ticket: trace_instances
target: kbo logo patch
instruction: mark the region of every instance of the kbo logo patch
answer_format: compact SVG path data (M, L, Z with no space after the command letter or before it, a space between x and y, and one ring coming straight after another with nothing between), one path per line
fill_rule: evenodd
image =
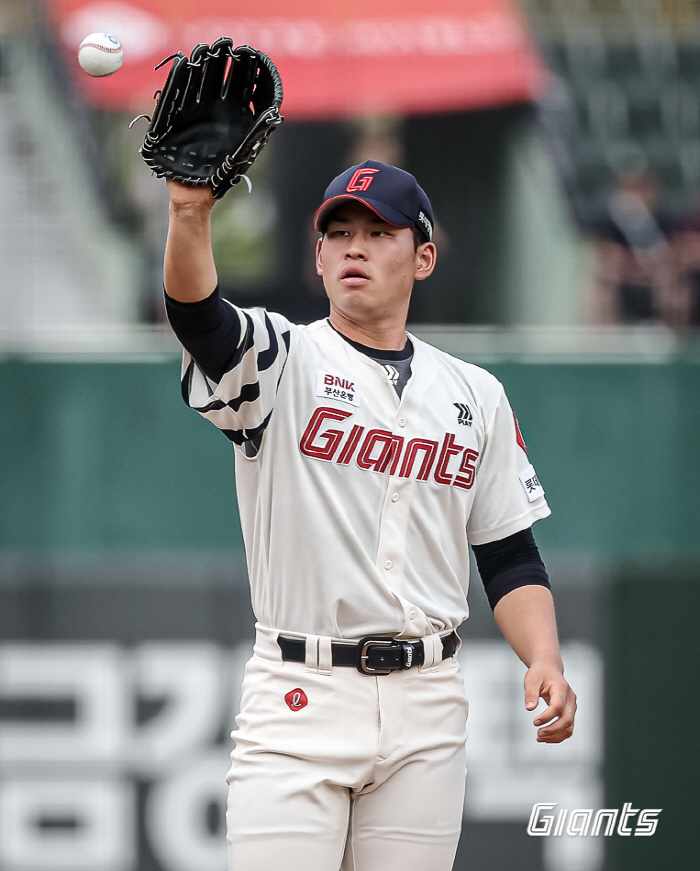
M295 711L301 710L303 708L308 704L308 699L304 691L300 688L293 689L285 695L285 701L290 709L290 710Z

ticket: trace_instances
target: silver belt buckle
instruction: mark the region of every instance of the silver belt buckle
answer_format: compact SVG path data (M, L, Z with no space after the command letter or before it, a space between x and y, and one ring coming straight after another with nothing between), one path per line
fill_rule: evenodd
M373 646L393 647L396 642L392 639L366 637L359 642L359 654L357 662L357 669L360 673L368 675L386 675L391 674L394 669L379 669L371 668L367 663L369 656L368 649Z

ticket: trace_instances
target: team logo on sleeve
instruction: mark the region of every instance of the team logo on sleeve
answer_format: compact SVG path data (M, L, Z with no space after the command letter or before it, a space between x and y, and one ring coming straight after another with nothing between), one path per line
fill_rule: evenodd
M458 424L472 427L473 417L470 407L465 403L452 403L458 410Z
M318 374L316 390L316 395L325 399L334 399L359 407L361 395L357 383L355 379L321 370Z
M519 423L515 414L513 412L514 425L515 423L516 439L518 444L522 449L527 454L527 449L526 444L522 435L520 428Z
M290 709L290 710L295 711L301 710L303 708L308 704L308 699L304 691L300 687L292 690L285 695L285 701Z

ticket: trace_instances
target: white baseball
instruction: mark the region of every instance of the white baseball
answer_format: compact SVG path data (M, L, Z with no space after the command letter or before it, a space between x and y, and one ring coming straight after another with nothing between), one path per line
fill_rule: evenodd
M81 42L78 52L78 61L83 70L93 77L102 77L111 75L121 67L123 62L123 50L120 42L115 36L105 33L94 33L89 35Z

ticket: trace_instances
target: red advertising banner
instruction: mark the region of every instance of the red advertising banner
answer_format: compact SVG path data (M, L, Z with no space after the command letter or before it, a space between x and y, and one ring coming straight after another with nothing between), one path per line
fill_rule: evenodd
M57 35L75 72L78 87L91 106L147 112L153 104L153 93L164 81L168 70L153 71L156 63L179 50L187 54L197 42L210 43L221 35L230 36L236 44L249 44L269 54L281 72L285 91L283 114L291 120L338 117L377 112L409 114L458 110L531 100L545 85L545 72L525 22L512 0L434 0L430 3L407 0L356 0L352 4L332 0L259 0L245 7L222 0L46 0ZM108 78L91 78L81 71L77 62L77 47L85 36L98 30L114 34L122 43L125 57L122 69Z

